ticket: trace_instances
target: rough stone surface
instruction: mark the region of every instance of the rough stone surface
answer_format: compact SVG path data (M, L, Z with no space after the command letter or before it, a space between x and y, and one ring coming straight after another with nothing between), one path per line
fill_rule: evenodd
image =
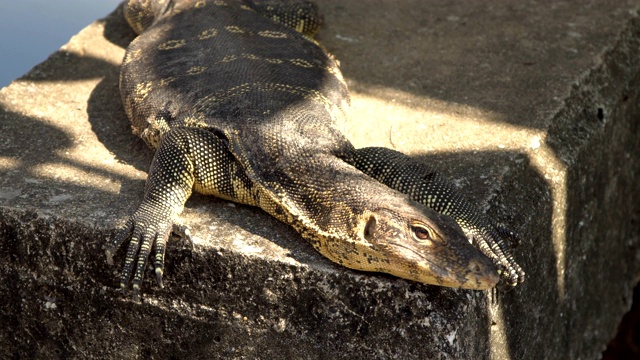
M183 215L196 237L193 253L178 242L168 249L165 289L145 281L143 303L135 303L117 293L117 269L106 266L102 245L140 202L151 152L130 133L117 90L118 66L132 35L118 11L84 29L44 62L0 92L0 358L402 358L486 359L598 358L631 301L631 288L639 278L640 150L640 24L637 1L544 3L531 1L359 1L319 0L326 21L318 39L339 58L353 95L352 123L345 130L356 146L377 145L392 147L425 160L451 177L461 190L491 214L519 231L525 239L514 254L527 272L527 281L490 304L485 293L427 286L381 275L360 273L338 267L321 257L289 228L256 209L195 195Z

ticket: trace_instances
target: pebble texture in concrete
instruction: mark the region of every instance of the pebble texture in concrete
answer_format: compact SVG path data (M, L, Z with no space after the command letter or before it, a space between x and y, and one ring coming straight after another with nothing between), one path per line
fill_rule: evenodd
M117 293L118 268L106 266L102 247L139 203L152 153L131 134L117 93L118 66L133 35L124 22L120 10L88 26L44 62L0 92L0 357L101 358L334 358L554 359L599 357L631 301L631 289L638 279L640 144L640 25L637 1L544 3L531 1L357 1L318 0L326 21L318 40L339 59L353 95L351 121L344 130L356 146L388 146L415 156L445 172L465 193L491 215L522 233L524 241L514 254L528 274L525 284L500 295L498 304L488 303L486 293L426 286L382 275L359 273L338 267L313 251L296 233L259 210L197 195L189 201L183 217L195 236L195 252L176 242L168 250L165 289L145 281L143 303L135 303Z

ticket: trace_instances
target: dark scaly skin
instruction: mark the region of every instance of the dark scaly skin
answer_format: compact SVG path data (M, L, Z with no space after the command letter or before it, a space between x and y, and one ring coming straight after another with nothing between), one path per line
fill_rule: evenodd
M472 289L491 289L499 280L494 262L468 241L460 226L449 216L441 214L418 202L422 197L407 195L370 176L354 155L359 153L337 129L349 102L348 92L336 62L309 37L318 29L320 18L314 5L305 1L198 1L194 0L154 1L130 0L125 10L128 21L140 35L128 47L121 70L120 87L124 108L132 123L132 130L156 150L142 203L118 235L107 245L107 256L110 263L116 250L129 240L121 282L123 292L132 283L134 298L138 299L148 257L154 249L153 262L158 283L162 285L165 244L172 230L188 237L187 231L178 225L178 218L192 190L261 208L271 215L293 227L321 253L336 263L358 270L384 272L423 283Z

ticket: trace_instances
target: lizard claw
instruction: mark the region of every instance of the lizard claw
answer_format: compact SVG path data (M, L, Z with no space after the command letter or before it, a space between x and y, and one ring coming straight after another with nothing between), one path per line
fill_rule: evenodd
M125 241L129 240L125 261L120 280L120 288L125 297L130 283L132 287L134 301L140 301L140 289L149 256L153 247L154 251L154 264L157 282L162 288L162 277L164 265L164 258L166 243L172 229L175 229L171 212L164 208L144 201L138 209L116 236L109 243L105 252L108 264L112 265L115 252L123 245ZM181 233L188 234L185 227L178 227Z
M138 302L140 302L140 287L138 284L134 284L132 287L132 295L133 301Z
M164 258L166 246L166 239L158 239L156 243L156 248L154 266L154 270L156 278L156 282L159 287L162 288L164 287L163 283L164 265ZM171 232L181 238L184 242L188 243L191 251L195 250L194 249L194 243L192 238L188 227L184 225L174 223Z
M115 253L121 246L125 240L129 238L133 230L133 220L131 217L127 222L114 238L109 242L105 251L106 259L108 265L114 265L113 258Z
M498 269L498 273L503 280L499 283L510 287L514 287L523 282L525 277L525 274L521 267L517 264L510 252L510 248L518 244L520 239L516 233L506 228L497 226L493 222L489 221L490 225L484 229L474 229L470 235L473 244L479 248L483 253L491 259ZM508 239L508 244L504 241Z
M163 278L162 280L163 274L163 269L158 267L156 267L155 270L156 277L156 281L159 287L162 288L164 287L163 282Z

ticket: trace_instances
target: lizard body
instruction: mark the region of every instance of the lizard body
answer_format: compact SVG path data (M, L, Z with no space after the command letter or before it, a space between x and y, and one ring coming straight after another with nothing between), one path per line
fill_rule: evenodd
M514 285L524 280L524 274L507 252L499 231L474 239L471 245L460 225L479 234L493 225L448 187L446 193L430 193L433 185L446 184L444 180L433 182L409 173L406 184L422 183L425 192L415 193L394 183L377 165L392 166L402 174L408 166L393 164L398 154L389 149L373 148L356 149L338 130L349 104L348 90L336 62L311 37L321 22L314 3L294 0L241 1L231 0L130 0L125 8L125 17L139 35L128 47L121 69L120 89L124 107L134 132L156 150L149 174L142 203L120 232L107 246L108 262L123 243L130 240L120 282L123 292L133 282L134 297L138 298L147 260L154 248L153 261L158 282L162 284L165 245L171 231L185 233L184 228L175 224L192 190L237 202L260 207L275 218L294 227L316 250L336 263L358 270L383 272L423 283L472 289L488 289L498 283L498 269L509 284ZM450 203L461 211L441 215L427 199L435 197L442 203Z

